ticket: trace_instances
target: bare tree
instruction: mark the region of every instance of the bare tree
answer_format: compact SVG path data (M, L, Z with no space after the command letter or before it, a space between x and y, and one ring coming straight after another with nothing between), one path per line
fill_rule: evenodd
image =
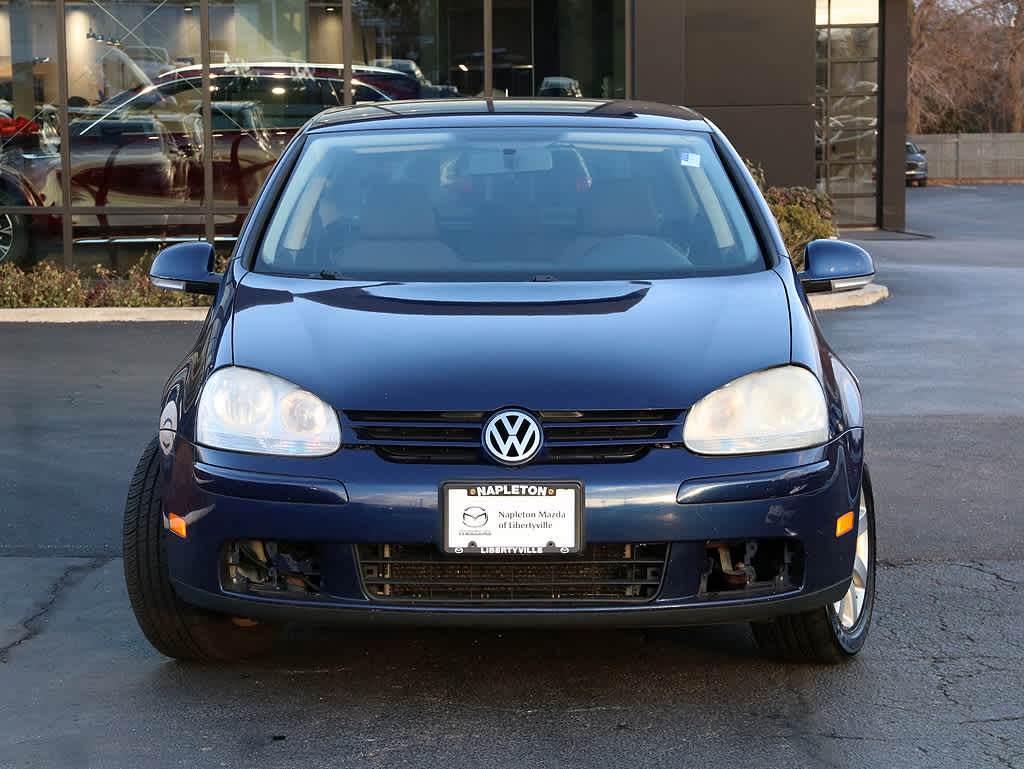
M998 80L1002 87L999 92L1001 110L1010 130L1014 132L1024 132L1024 0L989 0L980 11L992 26L992 36L1001 76Z
M975 131L1024 130L1024 0L914 0L909 9L908 102L908 129L911 133Z

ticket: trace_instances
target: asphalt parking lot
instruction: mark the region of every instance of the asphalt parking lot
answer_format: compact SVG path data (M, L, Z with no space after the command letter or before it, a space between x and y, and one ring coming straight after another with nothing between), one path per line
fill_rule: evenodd
M837 668L777 664L761 659L745 626L646 632L486 632L289 630L268 659L242 667L173 664L149 648L133 620L122 583L119 547L121 506L132 467L154 428L159 387L196 334L196 323L0 324L0 699L0 767L443 767L746 766L821 767L1024 767L1021 619L1024 613L1024 507L1017 489L1024 465L1024 185L908 189L909 228L931 238L860 233L892 298L875 306L818 314L826 337L861 378L866 400L868 447L880 517L878 598L871 640L858 659Z

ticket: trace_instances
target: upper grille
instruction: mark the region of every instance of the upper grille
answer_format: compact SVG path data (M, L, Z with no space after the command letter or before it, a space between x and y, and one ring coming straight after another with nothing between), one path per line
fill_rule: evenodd
M362 544L356 546L364 590L372 600L383 602L433 604L501 604L582 602L633 603L652 600L659 593L668 547L666 543L649 544L590 544L579 554L558 555L501 556L446 554L429 545L402 545Z
M628 461L641 457L652 448L681 443L681 409L651 409L643 410L543 411L538 413L544 430L544 447L535 462L548 463ZM381 456L392 461L453 464L491 462L481 444L481 430L490 413L481 411L344 411L347 431L346 445L373 448Z

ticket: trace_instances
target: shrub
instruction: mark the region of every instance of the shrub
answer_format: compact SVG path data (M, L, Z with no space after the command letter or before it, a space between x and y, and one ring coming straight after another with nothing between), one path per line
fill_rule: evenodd
M0 264L0 307L79 307L84 305L85 291L77 271L60 269L53 263L48 261L37 264L32 270L27 272L11 263Z
M809 242L816 239L837 237L837 233L833 221L836 211L834 200L829 194L802 187L767 187L765 171L760 165L748 159L743 160L758 188L763 194L779 226L784 242L798 271L803 268L804 250Z
M148 280L148 269L153 257L144 257L122 275L101 266L94 267L84 278L78 268L63 269L48 261L38 263L30 270L26 271L10 263L0 263L0 308L79 307L154 307L199 306L210 304L211 297L174 292L155 288Z
M837 235L833 220L835 213L835 203L828 194L800 187L781 188L771 187L765 190L765 197L779 225L782 236L796 268L799 270L803 268L804 250L809 241L821 238L831 238Z
M196 295L156 288L150 281L148 276L152 258L143 257L140 261L129 268L126 274L120 275L100 264L93 268L94 277L91 288L86 298L86 306L97 307L156 307L193 306L209 304L210 297Z

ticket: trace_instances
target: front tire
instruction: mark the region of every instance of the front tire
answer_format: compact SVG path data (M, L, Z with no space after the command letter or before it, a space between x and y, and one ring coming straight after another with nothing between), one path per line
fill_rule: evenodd
M265 651L274 641L278 632L277 626L247 621L240 623L228 616L205 611L187 604L178 597L169 579L165 547L159 472L160 448L155 437L142 454L131 482L125 508L123 534L124 574L131 605L139 625L149 642L164 655L181 660L227 662L253 657Z
M760 648L771 656L793 661L828 663L836 663L848 659L860 651L867 638L874 603L876 562L875 547L875 521L874 502L869 474L865 466L857 514L857 542L850 587L841 600L817 610L779 617L769 621L751 623L753 631Z

